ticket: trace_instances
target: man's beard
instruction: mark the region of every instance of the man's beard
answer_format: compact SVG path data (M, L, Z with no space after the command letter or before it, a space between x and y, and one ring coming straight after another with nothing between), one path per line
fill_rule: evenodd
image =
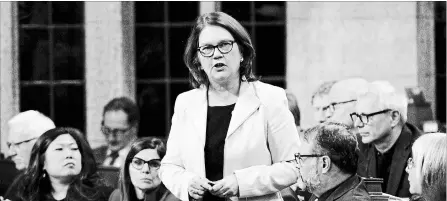
M317 170L315 173L314 173L305 180L301 177L302 180L305 185L305 189L302 189L309 192L312 193L317 189L320 189L322 185L320 178L320 175Z

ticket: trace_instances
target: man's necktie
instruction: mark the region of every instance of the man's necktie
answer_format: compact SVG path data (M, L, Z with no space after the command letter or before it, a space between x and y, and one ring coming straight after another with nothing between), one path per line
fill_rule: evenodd
M114 166L113 165L118 157L119 157L119 152L117 151L112 151L110 155L108 156L112 159L111 160L109 164L110 166Z

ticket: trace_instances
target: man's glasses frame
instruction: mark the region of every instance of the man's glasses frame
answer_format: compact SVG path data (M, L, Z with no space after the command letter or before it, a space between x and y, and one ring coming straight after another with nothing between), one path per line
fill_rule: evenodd
M198 47L197 49L203 57L210 57L214 55L216 47L222 54L226 54L232 51L235 41L223 41L218 44L213 46L214 45L206 45ZM206 48L209 48L209 52L205 51L208 49ZM212 47L212 51L211 49Z
M322 111L327 112L327 111L334 112L335 110L335 106L337 105L344 104L352 102L357 101L356 99L352 99L352 100L337 102L333 102L328 105L324 107L322 107Z
M125 134L130 131L133 127L134 126L131 126L125 129L112 129L104 125L101 126L101 131L104 135L108 136L113 134L113 135L117 136L118 135L120 136Z
M27 143L33 140L37 139L37 137L35 137L33 138L19 142L15 143L11 143L7 142L7 144L8 148L17 147L18 147L23 144Z
M355 112L350 114L351 119L354 123L358 118L362 123L363 124L368 124L370 120L370 118L376 115L393 111L392 109L385 109L377 112L365 114L365 113L360 114L356 113Z
M152 170L158 170L160 167L161 159L152 159L147 161L137 157L134 157L130 162L130 163L134 169L140 170L145 166L143 165L148 164L149 169ZM143 163L139 165L135 162L138 161Z
M303 161L302 157L303 158L306 157L322 157L327 155L321 154L317 154L303 155L299 153L295 153L294 155L295 157L295 161L298 166L298 167L302 167Z

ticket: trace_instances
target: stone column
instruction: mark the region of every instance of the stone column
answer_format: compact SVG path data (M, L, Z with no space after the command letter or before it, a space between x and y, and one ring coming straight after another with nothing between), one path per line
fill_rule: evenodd
M0 145L2 153L7 153L7 148L6 143L8 131L7 121L19 112L19 92L18 47L18 26L17 17L18 11L17 2L0 2L0 84L1 88L0 93L0 124L1 132Z
M105 139L103 135L100 131L100 126L102 118L102 111L105 104L112 99L119 96L128 96L135 101L135 72L134 49L134 21L133 2L85 2L86 66L86 131L88 139L93 148L97 147L105 143Z
M418 76L418 85L422 88L425 97L427 101L431 103L431 108L433 112L434 116L436 116L436 80L435 73L436 75L435 62L435 48L434 39L435 35L434 14L434 2L417 2L417 40Z

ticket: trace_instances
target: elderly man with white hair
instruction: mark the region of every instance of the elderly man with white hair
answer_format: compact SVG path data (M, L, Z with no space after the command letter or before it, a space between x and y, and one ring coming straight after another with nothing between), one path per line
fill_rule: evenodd
M355 112L355 108L358 95L365 93L368 83L364 78L354 78L349 78L338 81L334 84L330 90L329 94L329 98L330 104L328 107L328 114L329 119L327 119L328 122L332 122L341 123L345 124L350 127L355 126L350 117L351 113Z
M406 163L411 156L411 145L422 133L414 126L406 122L407 120L407 99L403 94L399 94L389 82L385 81L376 81L369 84L366 92L357 98L356 111L350 114L351 119L358 130L358 135L360 154L357 172L360 176L367 177L383 178L382 191L388 194L400 197L410 197L408 175L405 171Z
M45 132L55 127L54 122L49 118L43 114L37 111L31 110L27 110L29 111L22 112L11 118L8 122L9 133L8 134L7 144L9 148L8 154L15 164L18 170L22 170L28 167L29 160L31 153L32 148L38 137L39 137Z

